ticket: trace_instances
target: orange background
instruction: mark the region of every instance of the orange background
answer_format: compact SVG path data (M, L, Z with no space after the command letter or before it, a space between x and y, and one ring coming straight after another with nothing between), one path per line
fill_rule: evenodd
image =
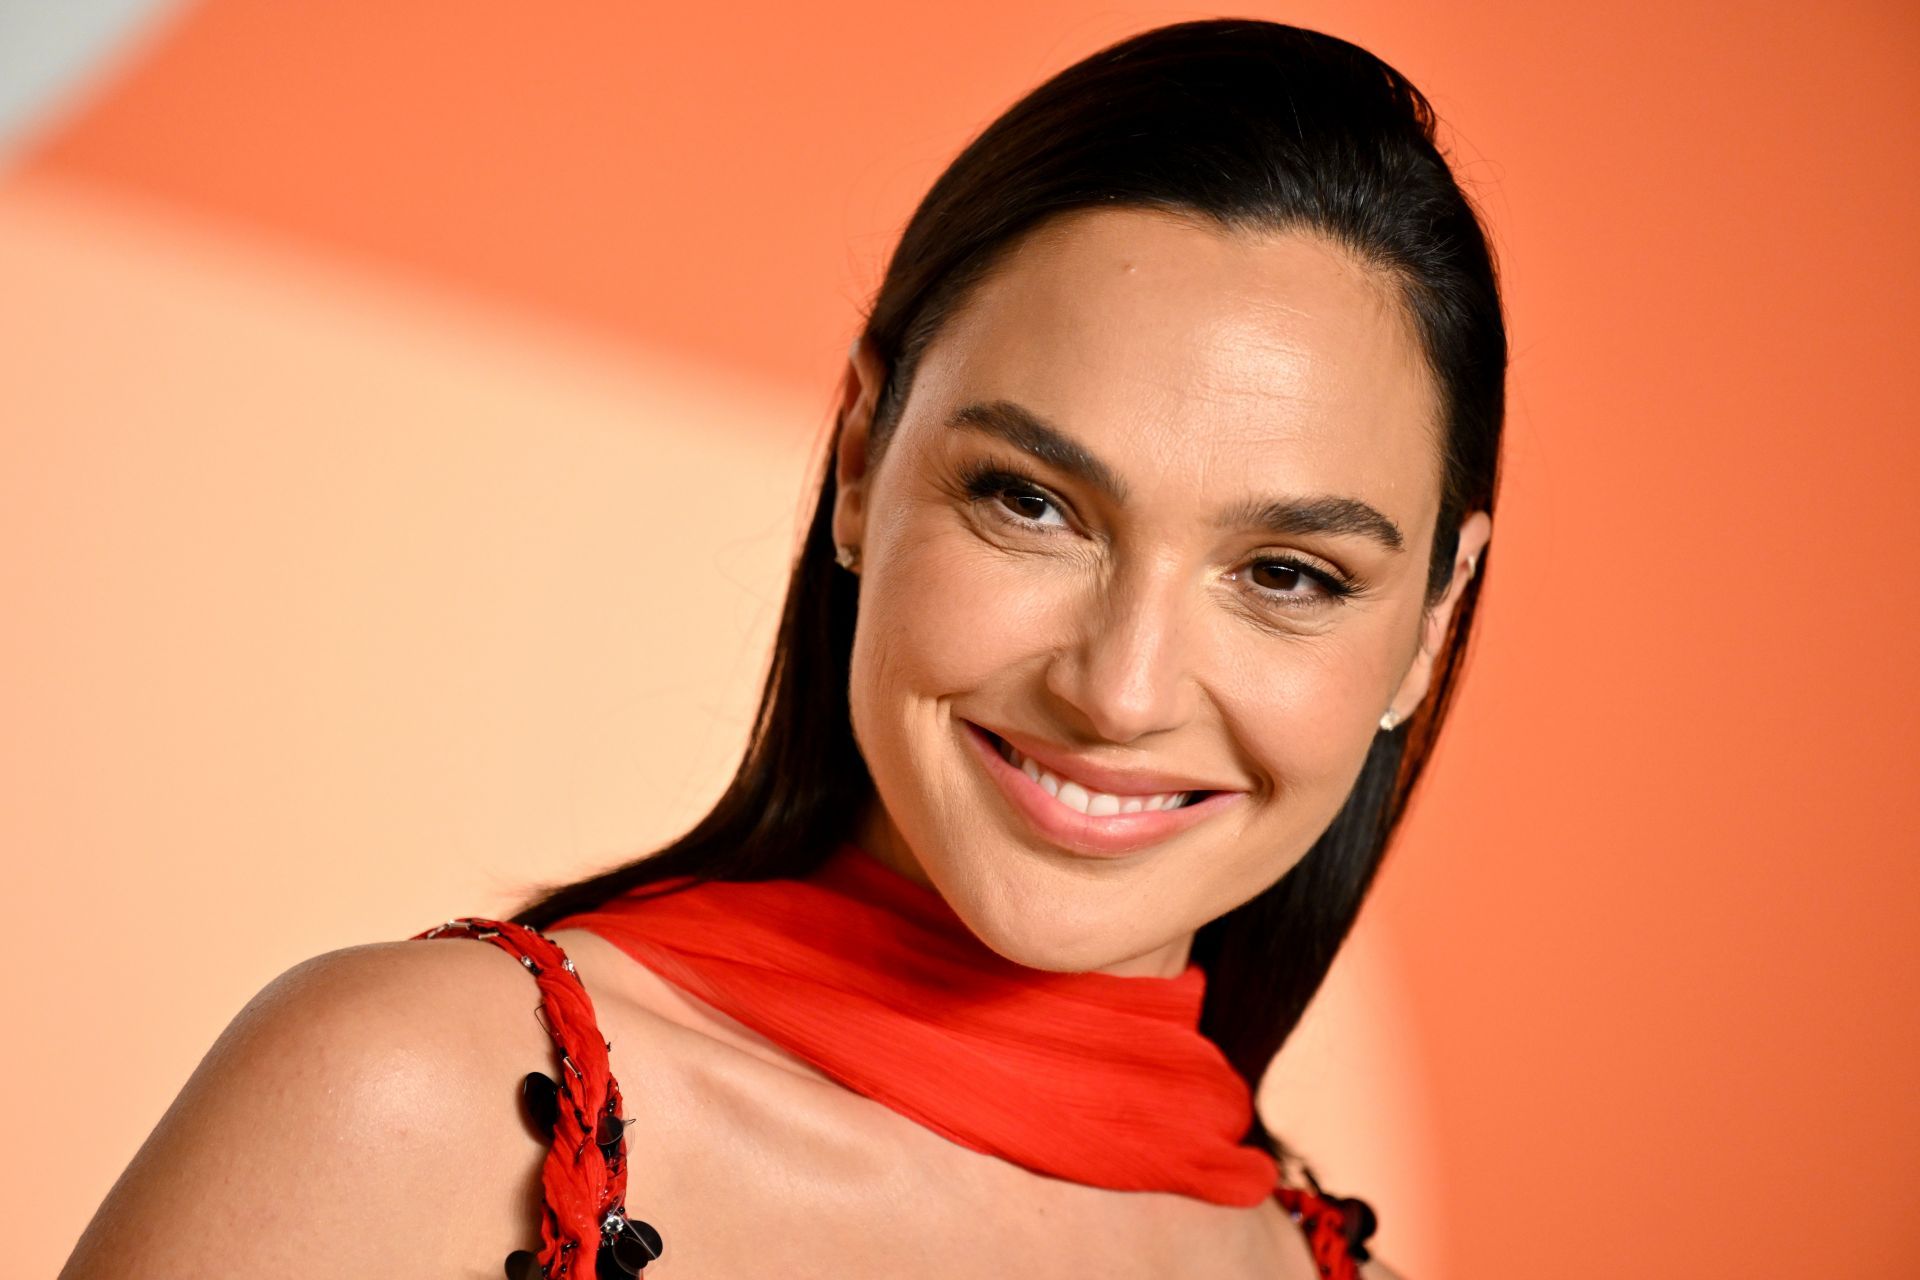
M1 1015L14 1036L0 1082L13 1103L0 1223L18 1274L49 1274L219 1027L272 974L310 953L507 908L535 881L580 874L672 835L715 795L742 737L839 361L911 202L970 134L1038 79L1115 38L1200 11L1059 1L713 6L209 2L184 8L0 175L0 825L13 927ZM1502 256L1515 345L1507 477L1482 636L1449 743L1329 989L1262 1101L1337 1185L1381 1206L1380 1253L1414 1279L1908 1273L1918 1253L1920 945L1912 508L1920 434L1903 375L1916 347L1920 21L1910 5L1317 3L1252 10L1358 40L1429 91Z

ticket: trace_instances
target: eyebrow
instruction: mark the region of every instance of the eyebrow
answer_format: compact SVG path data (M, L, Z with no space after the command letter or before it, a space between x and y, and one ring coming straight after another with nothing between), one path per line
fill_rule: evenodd
M1034 457L1097 488L1116 504L1125 504L1127 487L1115 472L1066 433L1019 404L1003 400L967 404L956 411L949 420L949 427L978 430L1003 440Z
M1011 401L999 400L966 404L947 420L950 428L979 431L998 438L1055 468L1090 484L1116 504L1125 504L1128 489L1115 471L1069 435L1025 407ZM1404 537L1396 524L1372 506L1355 498L1323 496L1312 498L1240 501L1219 513L1215 521L1217 526L1251 528L1278 535L1360 535L1396 552L1404 548Z
M1329 496L1307 499L1279 500L1268 502L1252 501L1234 506L1221 514L1216 522L1221 526L1256 528L1278 535L1358 535L1372 539L1395 553L1404 548L1404 539L1398 527L1375 508L1356 499Z

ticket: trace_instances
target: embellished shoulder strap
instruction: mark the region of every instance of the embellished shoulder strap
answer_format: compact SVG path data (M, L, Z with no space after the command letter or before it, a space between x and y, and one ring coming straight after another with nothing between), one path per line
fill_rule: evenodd
M516 1251L505 1261L508 1280L616 1279L637 1274L663 1251L659 1234L648 1224L626 1216L626 1143L619 1088L610 1071L609 1048L596 1023L593 1005L572 963L560 947L537 930L509 921L462 917L416 935L416 939L464 937L490 942L516 957L536 980L541 998L542 1023L560 1054L561 1074L558 1082L536 1071L522 1082L522 1102L536 1126L551 1135L542 1170L543 1200L540 1252Z
M1359 1264L1371 1260L1366 1243L1378 1227L1376 1213L1366 1201L1357 1197L1330 1197L1320 1185L1311 1168L1295 1157L1300 1172L1308 1185L1303 1187L1283 1183L1276 1191L1276 1198L1305 1235L1322 1280L1360 1280Z

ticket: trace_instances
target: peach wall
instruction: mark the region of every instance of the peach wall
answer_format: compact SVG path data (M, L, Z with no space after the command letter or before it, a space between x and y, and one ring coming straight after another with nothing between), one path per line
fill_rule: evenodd
M25 901L75 901L103 936L72 949L59 912L23 924L30 951L63 954L58 981L9 987L2 1013L51 1042L97 1046L64 1067L63 1089L117 1104L76 1116L54 1109L18 1118L46 1161L5 1187L48 1273L221 1025L271 975L316 950L412 933L450 914L502 913L538 882L572 878L672 836L719 790L744 740L821 407L368 276L40 176L0 192L0 272L16 290L0 316L0 343L14 355L9 404L37 428L0 489L8 528L7 735L0 766L15 789L4 844L21 851ZM1287 1132L1390 1211L1395 1257L1437 1256L1429 1102L1402 1055L1405 996L1382 935L1368 931L1345 958L1263 1101ZM46 1064L29 1055L0 1066L0 1088L21 1097L40 1086ZM113 377L80 376L76 359L113 370Z
M1113 37L1192 12L1065 3L735 8L652 14L608 2L542 27L520 5L257 5L202 3L0 186L0 723L0 829L29 954L54 966L7 982L8 1096L27 1099L56 1071L63 1102L20 1107L19 1146L45 1158L0 1188L35 1273L48 1272L217 1027L265 978L303 954L509 903L525 880L575 872L673 831L717 785L759 663L796 493L857 308L911 199L970 131L1038 77ZM1898 375L1915 347L1919 22L1906 5L1418 5L1396 2L1258 10L1360 40L1430 89L1502 250L1515 336L1512 439L1484 633L1453 736L1331 994L1264 1100L1383 1212L1383 1252L1415 1277L1887 1274L1912 1268L1920 1099L1908 1083L1919 1042L1920 919L1910 582L1920 567L1909 511L1920 437Z

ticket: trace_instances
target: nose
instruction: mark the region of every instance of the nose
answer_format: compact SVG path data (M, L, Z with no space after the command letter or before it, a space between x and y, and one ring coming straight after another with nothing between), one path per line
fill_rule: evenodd
M1180 726L1193 716L1197 679L1192 667L1196 604L1185 590L1184 575L1175 565L1146 566L1099 584L1086 593L1072 642L1056 653L1046 672L1047 689L1079 714L1087 732L1109 742L1126 743Z

